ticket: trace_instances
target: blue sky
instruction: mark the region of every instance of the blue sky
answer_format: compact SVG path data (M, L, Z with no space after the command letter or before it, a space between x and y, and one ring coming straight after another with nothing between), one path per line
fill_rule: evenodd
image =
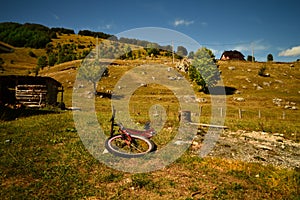
M70 1L62 0L40 1L42 0L14 1L1 1L0 23L9 21L23 23L29 22L42 24L51 27L62 27L74 29L76 33L80 30L85 29L113 34L118 34L122 32L137 28L146 27L157 27L171 29L182 33L195 40L201 45L205 46L213 50L218 59L224 50L240 50L246 57L252 54L252 47L254 50L254 55L258 61L265 61L269 52L273 55L275 61L293 61L300 58L300 18L299 14L300 0L255 0L249 1L245 0L188 0L184 1L170 0L154 0L148 1L128 0L124 1L118 0L113 1L89 0L90 1L76 0ZM166 36L165 38L159 38L159 42L163 45L170 44L170 37ZM174 45L184 45L190 50L194 50L182 41Z

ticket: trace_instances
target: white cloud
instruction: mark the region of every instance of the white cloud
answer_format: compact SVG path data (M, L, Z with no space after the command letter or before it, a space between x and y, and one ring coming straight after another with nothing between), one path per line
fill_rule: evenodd
M277 55L282 56L299 56L300 54L300 46L296 46L294 47L293 47L289 49L284 50L278 53L280 54Z
M112 28L112 24L107 24L102 28L107 29L111 29Z
M178 26L183 25L188 26L194 23L194 21L189 21L181 19L178 19L174 21L173 24L175 27Z
M96 27L100 30L109 30L113 28L113 24L106 24L104 25L103 25Z

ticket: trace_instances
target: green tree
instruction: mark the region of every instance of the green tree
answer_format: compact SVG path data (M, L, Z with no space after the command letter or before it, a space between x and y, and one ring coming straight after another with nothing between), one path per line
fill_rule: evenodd
M273 55L272 54L268 54L267 56L267 60L268 62L272 62L273 60Z
M211 50L208 49L204 47L199 49L198 49L196 53L194 54L194 58L190 67L189 68L189 76L191 80L197 83L197 85L201 86L201 90L205 92L208 92L208 88L214 86L220 79L218 67L217 68L215 57Z
M189 60L190 59L193 59L194 57L194 51L190 51L188 55Z
M255 57L254 57L250 55L247 56L247 61L251 61L249 62L255 61Z
M129 45L125 45L124 49L125 53L123 54L125 54L125 58L130 59L131 59L133 55L132 54L132 50L130 46Z
M183 57L187 56L188 52L186 48L182 46L179 46L178 45L176 54L182 57Z
M155 56L159 54L159 45L155 43L148 43L146 49L145 47L148 56Z
M57 58L55 54L54 53L50 53L48 56L48 62L49 66L54 66L57 61Z
M103 76L107 76L108 74L108 70L106 66L105 65L101 65L100 62L95 59L89 59L89 58L84 60L80 68L79 69L78 75L80 79L87 81L89 81L93 83L93 89L94 94L96 94L97 84Z
M38 56L37 67L41 69L42 69L46 66L48 65L47 58L46 56L40 56L39 58Z

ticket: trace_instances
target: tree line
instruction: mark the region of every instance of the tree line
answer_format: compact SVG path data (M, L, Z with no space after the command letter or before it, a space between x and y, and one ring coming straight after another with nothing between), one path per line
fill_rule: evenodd
M49 28L43 25L30 23L21 24L13 22L3 22L5 23L0 23L0 41L2 41L16 47L28 47L40 49L41 48L45 48L48 43L51 42L52 39L57 38L57 33L60 34L74 34L74 30L63 28Z

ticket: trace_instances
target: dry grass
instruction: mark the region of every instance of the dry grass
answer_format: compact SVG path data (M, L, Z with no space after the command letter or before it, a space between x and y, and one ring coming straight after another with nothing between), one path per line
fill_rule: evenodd
M300 174L294 169L282 169L275 167L218 158L201 158L191 154L190 149L186 152L175 162L158 171L140 174L132 174L120 172L110 168L95 159L87 152L74 128L72 112L65 112L27 117L0 123L0 138L4 145L0 146L0 156L1 195L4 199L33 198L119 199L296 199L300 197L299 188ZM267 71L272 77L261 77L257 75L259 68L265 63L233 62L219 62L225 86L237 89L242 93L227 95L227 115L225 124L231 129L238 129L261 130L263 123L264 129L282 133L295 140L299 140L299 126L297 122L299 115L299 110L284 110L273 105L272 98L276 97L299 104L299 86L300 68L299 63L295 63L295 67L291 70L288 63L278 64L279 63L267 64ZM147 112L152 104L159 103L169 108L168 126L176 124L177 118L178 103L168 89L157 85L152 85L148 87L138 89L130 101L130 110L133 120L142 123L148 120ZM53 77L62 83L65 89L65 101L67 106L71 106L73 86L77 71L71 66L80 67L80 60L44 69L41 74ZM109 66L110 77L105 77L98 83L98 92L113 89L120 77L130 69L148 62L165 63L172 63L166 58L153 60L115 61L118 65ZM111 101L107 98L96 97L96 108L98 120L107 133L109 129L109 118L111 114ZM209 123L211 105L209 95L197 92L198 96L208 99L208 103L202 103L203 110L200 121ZM169 140L174 133L165 128L154 140L159 148L165 145L165 140ZM271 81L270 86L266 86L261 90L256 90L253 85ZM74 42L77 38L88 43L89 39L78 36L69 36ZM237 111L241 107L245 112L243 118L239 120ZM232 97L244 97L246 102L235 102ZM261 109L262 119L257 119L257 109ZM280 119L282 111L286 111L286 120ZM235 66L236 70L229 70L228 66ZM68 40L68 36L64 36L60 41ZM12 143L5 143L6 139L11 139ZM251 79L250 84L245 78ZM162 99L160 92L165 94ZM291 137L295 132L297 137Z
M0 56L4 61L3 67L4 71L2 74L7 75L27 75L33 71L37 64L37 57L41 56L41 55L45 55L45 50L43 49L20 48L15 47L13 53L4 53L0 54ZM36 57L32 57L28 55L31 50L36 56Z

